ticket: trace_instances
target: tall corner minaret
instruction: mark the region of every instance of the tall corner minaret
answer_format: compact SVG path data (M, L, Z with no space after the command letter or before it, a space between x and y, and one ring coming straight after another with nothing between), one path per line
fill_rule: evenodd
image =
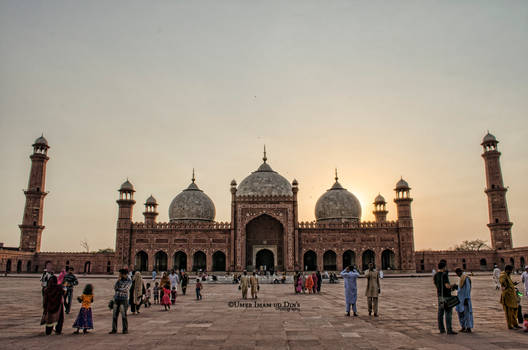
M493 135L488 132L483 139L482 144L484 152L482 156L485 162L486 186L485 192L488 197L488 203L489 221L488 226L490 230L492 248L499 250L511 249L513 247L512 240L511 228L513 224L509 219L506 197L507 188L504 187L500 163L500 153L497 148L498 141Z
M133 197L135 191L133 186L127 179L121 186L119 190L119 199L116 201L119 207L116 233L115 270L119 270L125 265L130 265L131 263L130 251L131 243L131 236L133 211L133 207L136 202Z
M394 201L397 207L397 211L400 251L399 257L400 267L401 270L416 270L415 260L414 239L414 233L412 216L411 211L411 203L413 200L410 196L410 188L407 182L401 178L397 183L395 189L396 197Z
M28 183L28 187L24 192L26 199L22 223L19 227L21 231L20 246L20 250L24 251L39 252L41 247L41 236L45 226L43 226L43 214L44 198L47 194L45 187L46 165L49 159L47 152L49 148L47 140L42 136L37 138L33 145L33 153L30 157L32 163Z

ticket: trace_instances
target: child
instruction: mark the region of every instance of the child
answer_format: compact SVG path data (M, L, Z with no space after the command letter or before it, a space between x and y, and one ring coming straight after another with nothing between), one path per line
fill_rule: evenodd
M161 304L164 306L165 310L164 308L165 311L170 310L171 301L170 294L170 286L171 285L167 284L163 287L162 293L163 291L163 295L161 299Z
M171 294L171 303L174 304L175 304L177 294L176 287L172 287Z
M79 298L78 296L78 301L81 302L81 308L77 317L72 327L78 329L73 334L79 334L79 330L82 328L84 334L88 333L88 329L93 329L93 322L91 306L94 300L93 291L93 287L91 284L87 284L84 289L83 293Z
M145 303L144 301L145 307L150 307L151 305L151 292L152 292L150 288L150 283L148 283L146 284L146 288Z
M202 288L202 285L199 278L198 280L197 278L196 283L196 298L197 300L201 300L202 298L201 292Z
M155 285L153 289L154 299L154 304L159 304L160 302L160 298L159 300L160 294L159 282L155 282Z

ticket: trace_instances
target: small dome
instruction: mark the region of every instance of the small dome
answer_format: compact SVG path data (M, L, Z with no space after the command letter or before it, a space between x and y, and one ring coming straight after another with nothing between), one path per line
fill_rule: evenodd
M42 134L41 136L36 139L34 143L34 145L43 145L48 146L48 143L46 139Z
M336 177L336 181L333 186L322 195L316 203L315 212L316 221L359 221L361 217L361 205L358 199L350 192L343 188L337 180L337 175Z
M147 199L145 203L147 205L157 205L157 202L155 198L151 195L147 198Z
M134 191L134 187L133 186L129 181L128 178L121 186L119 190L120 191Z
M374 204L381 204L386 203L385 198L380 194L378 194L375 199Z
M293 187L294 186L298 186L298 182L295 178L292 182Z
M397 182L396 186L396 190L405 189L410 189L410 188L407 182L402 178Z
M258 169L243 180L238 187L236 195L239 196L293 196L292 188L288 180L276 172L266 163L267 159L265 155L262 161L264 161Z
M198 221L213 221L215 217L215 207L213 201L201 190L198 187L195 183L193 177L193 180L189 186L174 198L169 207L169 220L172 222L181 220Z
M234 179L233 179L230 184L231 186L235 187L237 184L236 180Z
M484 137L482 143L485 144L483 143L499 142L496 139L496 137L488 132Z

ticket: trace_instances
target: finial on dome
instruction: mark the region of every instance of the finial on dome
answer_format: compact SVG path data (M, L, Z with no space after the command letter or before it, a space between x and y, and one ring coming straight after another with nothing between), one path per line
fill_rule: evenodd
M338 175L337 168L335 168L335 180L337 183L338 179Z
M266 151L266 147L264 144L263 158L262 158L265 163L267 160Z
M192 172L192 183L195 183L195 171L193 167Z

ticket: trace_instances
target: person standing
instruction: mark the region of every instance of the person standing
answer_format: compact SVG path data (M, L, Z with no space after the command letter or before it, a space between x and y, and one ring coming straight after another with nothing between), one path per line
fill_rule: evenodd
M113 311L112 324L112 329L109 334L117 334L117 327L118 317L121 312L122 322L123 334L128 334L128 328L127 313L129 294L130 286L132 282L128 277L128 271L125 269L121 269L119 272L119 278L114 287L115 294L114 295Z
M505 268L504 272L501 273L499 280L501 287L502 292L500 302L503 306L507 323L508 329L514 330L522 328L518 325L517 318L517 312L518 304L516 292L515 287L516 283L513 282L510 275L513 271L513 266L507 265Z
M473 317L471 297L471 293L472 283L470 278L462 269L458 268L455 271L458 277L460 278L458 291L457 296L459 300L459 304L455 308L458 314L459 321L461 326L460 332L468 333L472 333L473 323Z
M317 280L317 292L320 293L322 284L322 276L320 272L318 271L316 272Z
M242 297L243 299L247 299L247 295L249 283L249 280L247 275L247 271L244 271L242 276L240 279L240 283L239 288L241 289L242 293Z
M255 272L253 272L253 274L250 278L251 294L253 299L254 299L258 298L259 284L259 282Z
M501 286L499 279L500 279L501 271L495 263L493 271L493 279L495 286L496 290L500 290Z
M308 291L309 294L311 294L313 290L314 283L313 282L312 276L309 273L308 276L306 278L305 287Z
M54 326L56 334L61 334L64 320L64 311L63 304L64 290L62 285L57 284L57 276L52 275L47 282L47 286L44 290L43 299L43 314L41 320L41 325L45 325L45 335L51 335Z
M354 316L358 316L357 311L356 303L357 299L357 279L360 275L356 268L352 266L348 266L346 269L341 272L341 276L343 277L344 281L345 292L346 312L346 316L350 316L350 306L352 306Z
M525 292L525 296L528 297L528 265L525 266L525 271L522 273L521 278L522 282L524 286Z
M196 282L196 287L195 285L196 293L196 300L202 300L202 296L201 292L203 288L202 283L201 284L200 279L197 279ZM246 291L247 293L247 290Z
M65 313L68 315L71 309L73 290L76 285L78 285L78 280L74 274L73 271L74 271L73 267L69 267L68 272L64 278L64 282L63 284L65 288L66 286L65 308Z
M315 294L317 292L317 288L318 280L317 275L315 272L312 274L313 286L313 293Z
M152 272L152 284L154 284L156 280L157 273L156 269L153 269Z
M170 290L170 280L168 276L167 272L162 272L159 286L160 288L160 303L163 297L165 285L169 284L169 292ZM170 296L169 297L170 299Z
M170 285L171 283L170 290L172 291L174 288L177 292L179 281L179 277L177 273L176 273L174 269L172 269L170 274L169 275Z
M454 335L458 333L452 330L452 307L448 307L444 304L446 299L451 296L451 290L456 289L456 285L452 287L449 281L448 273L446 270L446 263L442 260L438 265L438 271L434 277L434 283L436 287L437 291L438 301L438 325L440 333L446 333L446 327L447 329L447 334ZM445 327L444 324L444 313L445 315Z
M72 327L77 329L73 334L79 334L79 330L82 329L84 334L88 333L88 330L93 329L93 320L91 306L94 300L93 290L93 286L91 284L87 284L84 289L83 293L78 299L81 303L81 308L77 317Z
M189 279L187 273L183 271L181 281L182 294L185 295L186 295L186 291Z
M133 278L130 289L130 297L129 301L131 309L132 314L139 313L140 307L143 301L143 297L145 294L145 287L143 282L141 273L138 271L136 271L133 276Z
M40 279L42 290L42 295L44 295L44 291L47 286L47 284L49 280L53 274L52 266L50 262L47 262L44 269L43 273Z
M368 263L368 269L365 275L367 280L366 295L368 302L368 312L370 317L374 310L374 317L378 317L378 299L380 291L380 283L379 279L380 279L378 271L375 270L373 263Z

